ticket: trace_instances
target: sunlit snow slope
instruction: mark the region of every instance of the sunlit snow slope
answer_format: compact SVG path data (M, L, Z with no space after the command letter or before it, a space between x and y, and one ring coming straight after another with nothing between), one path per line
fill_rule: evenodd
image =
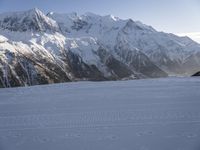
M45 14L37 8L21 12L12 12L0 14L0 87L9 87L33 85L65 82L81 80L119 80L141 78L153 78L171 76L189 76L200 70L200 45L187 37L181 37L171 34L157 31L153 28L140 22L129 19L124 20L110 15L102 16L91 13L86 13L80 16L76 13L66 14L60 14L53 12L46 14Z
M83 82L42 86L38 86L22 88L0 89L0 149L3 150L94 150L199 150L200 148L200 92L200 78L169 78L167 79L159 79L109 82Z

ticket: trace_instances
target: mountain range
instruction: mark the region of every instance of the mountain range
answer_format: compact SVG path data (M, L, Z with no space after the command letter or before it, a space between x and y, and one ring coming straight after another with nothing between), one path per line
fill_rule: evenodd
M187 37L180 37L170 33L158 32L153 28L138 21L134 21L131 19L124 20L110 15L102 16L91 13L86 13L80 16L76 13L62 14L51 12L46 14L36 8L22 12L13 12L0 14L0 87L8 87L32 85L55 83L84 80L100 81L107 80L123 80L128 79L151 78L174 76L188 76L200 70L200 45Z

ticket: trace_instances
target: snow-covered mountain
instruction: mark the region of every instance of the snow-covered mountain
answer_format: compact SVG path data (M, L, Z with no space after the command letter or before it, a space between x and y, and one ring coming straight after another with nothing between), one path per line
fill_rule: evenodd
M149 26L145 25L140 22L136 22L130 19L124 20L118 18L111 15L105 16L101 16L86 12L83 16L76 13L66 14L59 14L51 12L46 15L38 9L33 9L23 12L5 13L0 15L0 86L6 87L9 86L18 86L51 83L80 80L114 80L134 78L159 77L164 77L168 75L180 75L189 74L200 70L200 45L186 37L180 37L170 34L159 32Z
M28 31L48 31L46 30L55 31L59 31L59 28L56 22L48 17L39 10L40 9L35 8L34 9L26 11L27 12L20 12L8 13L4 13L0 15L0 22L1 28L10 30L11 31L19 31L23 32Z

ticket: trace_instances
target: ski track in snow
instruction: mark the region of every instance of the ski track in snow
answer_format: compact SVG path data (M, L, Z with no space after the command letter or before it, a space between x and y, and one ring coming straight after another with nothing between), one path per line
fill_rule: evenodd
M20 88L0 89L0 150L45 150L43 149L53 150L57 149L62 150L115 150L196 150L200 150L200 144L200 78L167 78L165 79L156 79L109 82L82 82L61 84L38 86Z

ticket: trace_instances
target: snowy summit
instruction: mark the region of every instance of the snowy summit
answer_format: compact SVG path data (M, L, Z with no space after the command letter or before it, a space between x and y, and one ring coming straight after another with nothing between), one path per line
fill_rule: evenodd
M200 70L200 45L188 38L182 37L167 33L157 31L152 27L131 19L124 20L112 15L101 16L91 13L86 13L80 16L76 13L62 14L52 12L45 14L40 10L38 8L22 12L13 12L0 14L0 87L9 87L53 83L82 80L118 80L140 78L151 78L171 76L189 76Z

